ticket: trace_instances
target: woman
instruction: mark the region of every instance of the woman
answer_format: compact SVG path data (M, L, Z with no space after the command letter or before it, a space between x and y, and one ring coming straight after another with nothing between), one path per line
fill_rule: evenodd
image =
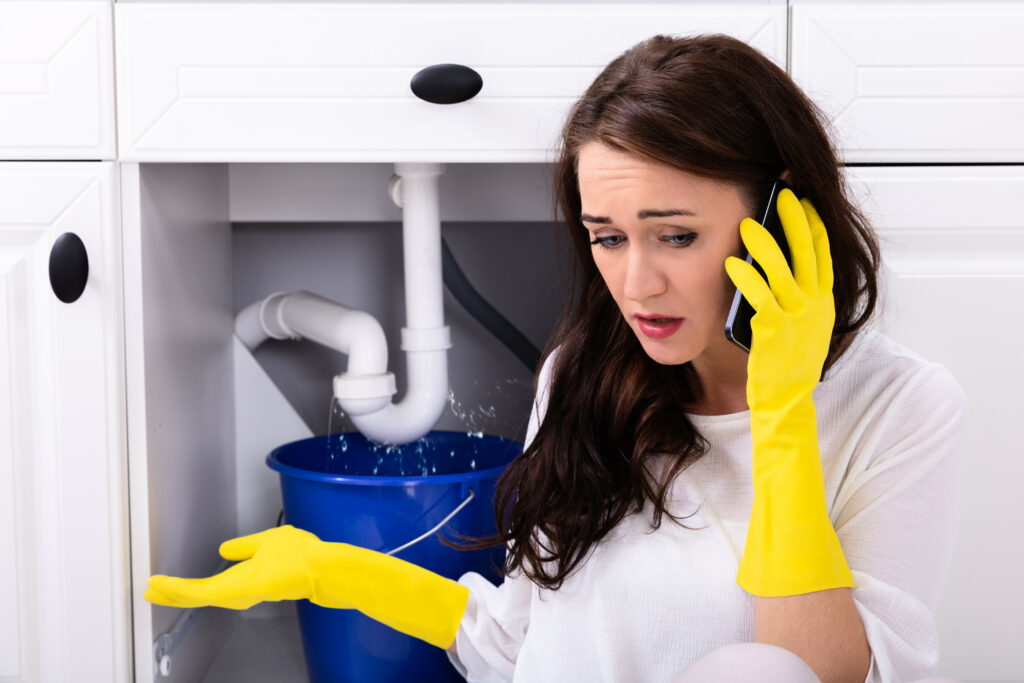
M214 604L242 609L263 599L309 599L327 606L352 608L447 650L452 662L469 680L566 681L905 681L934 674L938 652L934 613L950 559L966 399L952 375L873 330L868 324L876 305L879 250L863 216L846 198L841 169L818 111L782 70L746 44L724 36L652 37L613 60L571 110L562 135L556 178L557 203L575 251L576 289L541 371L523 455L506 469L495 504L500 543L507 544L506 580L498 587L472 572L453 582L401 561L284 526L223 544L224 557L248 560L209 580L152 577L146 599L181 606ZM792 267L754 216L779 177L797 190L780 194L777 206L792 256ZM756 309L750 355L722 334L737 287ZM742 259L746 249L763 268L767 281Z

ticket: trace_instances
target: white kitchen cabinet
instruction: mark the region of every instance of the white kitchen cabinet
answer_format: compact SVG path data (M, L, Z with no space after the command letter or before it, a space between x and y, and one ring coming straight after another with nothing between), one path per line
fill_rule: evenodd
M783 66L791 43L790 71L836 123L844 162L1024 163L1022 47L1024 3L707 3L122 3L86 2L0 2L0 159L116 159L124 163L0 164L1 373L0 446L0 679L15 681L279 681L301 676L294 622L271 610L248 620L211 608L182 625L182 611L152 606L141 595L153 570L196 576L216 571L217 545L237 530L240 486L232 362L232 221L400 220L394 205L353 188L377 186L382 164L417 161L458 162L511 165L484 178L515 185L508 192L448 191L448 220L516 220L530 212L508 197L532 197L539 185L523 162L547 163L566 109L614 54L654 33L724 32L746 40ZM948 366L966 390L972 409L956 554L938 619L943 653L939 673L967 681L1024 679L1013 637L1021 609L1010 570L1024 562L1012 500L1022 473L1009 418L1024 409L1013 339L1020 326L1012 312L1024 291L1024 184L1020 167L896 168L850 168L854 188L883 237L891 275L884 316L886 332L919 353ZM48 291L46 261L54 236L72 230L83 237L93 267L85 294L73 304L58 303ZM471 66L484 80L479 95L457 105L432 105L411 95L409 80L424 67L446 62ZM166 679L153 671L153 642L177 624L182 635ZM118 154L115 144L112 15L117 25Z
M1024 293L1024 166L980 167L865 167L848 169L853 189L883 240L884 261L890 270L883 328L891 336L929 360L940 362L952 372L967 394L969 407L967 450L961 474L961 499L955 549L949 576L937 616L941 646L940 675L966 681L1024 681L1024 665L1019 655L1019 618L1024 609L1024 593L1014 589L1024 560L1024 536L1020 534L1019 483L1024 477L1024 468L1016 417L1024 412L1024 374L1019 341L1024 328L1020 315Z
M1024 158L1024 52L1024 3L945 3L804 3L797 0L792 6L792 76L824 110L837 128L842 158L847 162L1021 162Z
M0 679L7 681L129 681L131 660L127 549L127 509L120 240L115 167L113 163L0 163L0 388L0 519ZM81 297L69 304L58 300L50 285L49 262L55 239L68 231L78 235L86 249L89 271Z
M752 43L784 67L786 59L786 6L779 4L646 4L482 3L343 3L287 6L279 4L118 4L116 10L120 157L124 160L161 161L548 162L567 109L611 58L629 46L656 33L725 32ZM415 97L409 86L414 74L427 67L448 62L471 67L483 78L479 95L458 104L433 104Z
M23 2L0 2L0 159L35 159L58 160L81 159L106 160L115 158L112 2Z

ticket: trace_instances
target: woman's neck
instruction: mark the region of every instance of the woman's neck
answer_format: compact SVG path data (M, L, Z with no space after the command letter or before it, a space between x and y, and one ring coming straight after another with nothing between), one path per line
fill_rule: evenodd
M748 409L746 398L746 369L748 354L723 338L722 342L710 346L701 354L691 361L699 382L699 395L687 408L688 413L700 415L719 415L743 412Z

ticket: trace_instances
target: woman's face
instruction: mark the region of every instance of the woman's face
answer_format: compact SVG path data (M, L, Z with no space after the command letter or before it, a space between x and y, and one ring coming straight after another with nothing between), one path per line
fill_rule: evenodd
M625 319L639 339L647 355L660 364L683 364L710 351L709 357L720 357L731 345L724 335L724 327L735 289L724 268L726 257L746 255L739 234L739 222L750 214L734 185L701 177L615 150L597 141L583 145L577 162L583 224L591 235L593 260Z

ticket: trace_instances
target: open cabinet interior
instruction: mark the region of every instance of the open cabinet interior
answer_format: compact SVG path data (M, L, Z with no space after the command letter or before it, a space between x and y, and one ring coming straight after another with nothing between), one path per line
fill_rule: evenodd
M223 566L216 549L224 539L274 525L280 512L279 482L263 461L270 450L295 438L349 429L330 407L330 378L344 367L342 356L308 342L266 342L241 365L233 340L233 319L238 310L273 292L305 289L377 316L389 337L390 365L403 392L404 364L396 338L404 319L400 240L401 213L386 193L392 166L381 164L122 164L124 283L135 662L137 681L303 680L303 661L294 609L290 603L270 603L240 614L211 608L183 625L180 610L154 607L141 598L151 573L206 577ZM985 649L995 671L1014 671L1009 649L983 632L964 632L963 623L1011 622L1016 606L1001 593L1019 559L1019 544L996 544L976 530L1012 517L1012 494L992 495L996 481L1012 487L1020 467L1005 448L1005 406L1017 404L1013 384L988 380L1018 364L1014 334L987 336L980 354L975 335L1005 315L1005 302L1021 295L1019 227L1020 166L960 167L850 168L848 174L855 195L881 236L888 273L879 328L915 351L952 369L976 405L954 558L938 617L949 672L971 670L974 653ZM538 346L543 348L565 299L566 255L554 235L547 166L537 164L448 164L439 184L444 236L469 279L486 298ZM445 318L453 334L449 360L452 401L437 428L474 430L521 439L532 394L532 374L446 294ZM154 674L152 644L169 631L177 633L168 677ZM973 579L981 565L993 578L982 588ZM936 194L958 198L956 202L935 204Z
M305 437L355 430L332 402L332 377L345 370L346 356L309 341L268 341L251 353L234 338L234 317L242 308L275 292L307 291L374 315L384 328L399 401L404 392L405 364L399 337L406 318L403 288L401 211L388 196L389 164L302 165L126 164L122 170L125 204L126 334L136 681L301 681L306 673L293 603L266 603L243 613L213 608L190 611L154 606L141 599L149 574L206 577L229 565L217 555L221 541L276 525L282 509L278 477L264 462L272 448ZM556 239L546 165L448 164L439 182L443 238L473 286L539 349L543 349L567 298L566 247ZM444 317L453 337L449 357L449 403L435 429L479 432L522 441L533 393L533 373L446 292ZM163 670L148 644L165 644Z

